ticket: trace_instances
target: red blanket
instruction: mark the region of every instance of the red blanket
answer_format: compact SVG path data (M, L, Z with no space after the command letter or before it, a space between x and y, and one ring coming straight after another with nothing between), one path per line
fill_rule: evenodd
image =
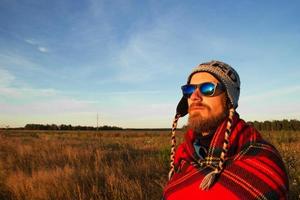
M261 136L255 128L247 124L236 114L233 119L232 130L229 140L229 149L226 155L223 170L216 178L212 187L208 190L203 190L199 187L205 175L214 170L219 164L227 121L223 122L216 131L210 145L207 157L201 160L196 153L193 144L196 137L192 130L188 130L185 136L185 142L178 147L175 157L175 168L176 172L172 177L165 187L163 196L165 200L202 199L207 197L211 199L219 198L232 200L235 199L287 199L288 191L288 180L284 165L280 156L276 149L261 138Z

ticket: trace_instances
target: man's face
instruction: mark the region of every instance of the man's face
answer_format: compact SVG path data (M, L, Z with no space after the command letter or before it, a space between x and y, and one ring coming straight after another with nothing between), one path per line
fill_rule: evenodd
M200 92L198 87L193 94L188 99L189 112L188 127L192 129L197 132L202 132L200 133L212 131L217 128L220 123L228 116L227 99L225 92L220 92L212 96L203 96ZM209 82L220 83L214 76L209 73L205 72L199 72L194 74L191 79L190 84L200 84L205 82Z

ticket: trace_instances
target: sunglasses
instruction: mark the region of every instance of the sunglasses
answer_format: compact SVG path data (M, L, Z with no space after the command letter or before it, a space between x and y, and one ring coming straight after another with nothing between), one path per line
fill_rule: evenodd
M197 84L190 84L184 85L181 87L183 94L184 97L189 98L194 93L197 88L199 88L200 92L203 96L210 96L210 97L215 95L216 91L225 91L225 89L223 85L219 83L209 82L203 82L205 83Z

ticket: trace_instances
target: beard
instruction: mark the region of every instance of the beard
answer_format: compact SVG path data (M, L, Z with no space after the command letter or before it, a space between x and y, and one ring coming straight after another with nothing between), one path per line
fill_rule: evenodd
M220 114L208 116L202 116L204 115L200 112L202 111L197 111L191 112L191 109L196 106L201 106L205 107L208 111L212 111L210 107L201 103L192 103L189 108L189 115L187 127L197 133L207 133L213 131L215 131L218 127L226 118L229 114L229 110L226 102L224 102L223 107L224 112L221 112Z

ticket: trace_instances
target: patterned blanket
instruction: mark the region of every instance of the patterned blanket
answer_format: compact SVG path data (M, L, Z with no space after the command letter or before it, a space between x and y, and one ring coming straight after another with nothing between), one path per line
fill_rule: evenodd
M195 151L193 144L195 140L196 136L192 130L188 130L185 136L185 142L178 146L175 156L175 173L166 185L164 189L163 198L166 200L177 200L190 199L188 200L207 198L213 199L217 198L228 199L260 199L264 200L271 199L288 199L288 179L283 162L277 150L270 144L263 140L258 131L253 127L247 124L239 118L238 114L235 113L232 124L232 131L229 137L228 151L226 154L222 171L216 176L212 185L207 191L200 188L200 184L205 176L215 170L218 166L220 159L226 126L226 120L218 127L211 141L206 157L202 160Z

